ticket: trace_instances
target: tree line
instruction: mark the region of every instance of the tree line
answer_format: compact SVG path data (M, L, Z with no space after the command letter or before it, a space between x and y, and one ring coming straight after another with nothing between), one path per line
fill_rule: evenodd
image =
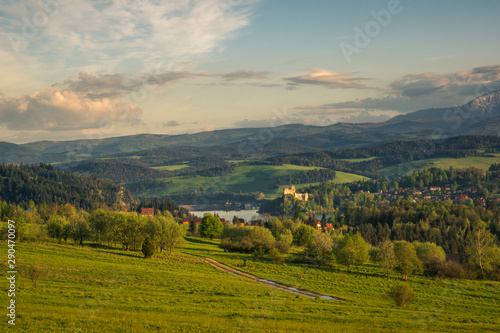
M111 206L121 203L119 202L130 203L133 199L128 190L106 181L95 178L75 175L47 164L42 163L37 165L20 165L20 166L0 164L0 198L8 203L19 204L27 206L31 200L38 203L44 203L48 204L52 203L61 205L67 203L73 204L80 208L89 209L95 209L104 205Z

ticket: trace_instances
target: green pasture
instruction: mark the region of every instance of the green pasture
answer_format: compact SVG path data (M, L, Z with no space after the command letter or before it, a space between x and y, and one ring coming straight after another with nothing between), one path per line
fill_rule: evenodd
M420 160L414 161L410 163L383 168L376 171L377 173L386 174L395 174L402 175L426 168L435 167L446 169L452 167L455 169L461 169L473 167L487 171L492 164L500 163L500 154L491 154L496 156L494 157L475 156L463 158L440 158Z
M10 327L4 317L2 331L35 332L336 332L392 332L397 331L420 332L460 332L497 331L500 324L500 298L498 281L442 280L419 277L407 282L417 293L416 301L405 308L398 308L384 296L391 286L400 281L394 273L389 282L375 264L368 264L351 273L335 264L331 267L319 267L288 263L274 264L265 258L256 262L248 255L222 252L215 241L188 237L184 248L175 250L171 257L162 252L151 259L143 259L138 252L92 246L48 243L22 243L17 245L16 252L19 271L16 298L16 327ZM347 298L355 302L345 302L305 298L219 271L200 259L207 256L253 274L301 288ZM45 273L35 289L27 274L27 268L34 264ZM248 257L246 268L242 266L244 256ZM1 247L6 254L6 242Z

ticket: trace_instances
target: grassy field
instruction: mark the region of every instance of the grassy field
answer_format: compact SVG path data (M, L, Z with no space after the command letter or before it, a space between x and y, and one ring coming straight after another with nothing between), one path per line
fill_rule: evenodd
M492 164L496 163L500 163L500 154L493 154L497 157L490 157L476 156L464 158L443 158L429 159L417 161L403 165L399 165L383 168L376 171L377 173L386 174L396 174L400 175L431 167L439 167L445 169L452 167L456 169L460 169L473 167L487 171Z
M203 187L207 191L217 192L224 191L228 191L236 193L248 193L257 194L261 192L266 193L279 178L303 171L318 169L315 167L306 167L291 165L276 166L266 165L250 165L246 166L237 167L234 172L222 177L204 177L200 176L194 177L186 177L182 176L162 179L168 181L172 180L172 184L165 185L164 194L179 194L189 192ZM161 195L164 193L156 194Z
M335 184L342 184L362 180L368 180L369 178L361 176L354 174L336 171L336 178L329 181ZM285 185L281 186L274 191L270 191L266 193L266 197L271 199L283 195L284 188L289 188L289 185ZM310 183L308 184L303 184L295 185L297 190L313 185L320 185L320 183Z
M376 158L374 155L373 157L363 158L344 159L341 159L341 160L350 162L355 163L361 162L368 161L372 160Z
M152 169L154 169L162 171L174 171L183 169L189 167L189 165L187 164L181 164L177 165L171 165L156 167L152 167Z
M173 195L191 192L202 187L204 191L215 192L227 191L235 193L243 193L256 194L263 192L269 199L282 194L282 186L278 189L272 187L280 178L300 172L309 170L318 169L318 167L309 167L293 165L274 166L272 165L249 165L237 167L233 173L220 177L204 177L200 176L192 177L187 177L183 176L161 179L166 182L171 181L173 182L165 185L162 193L149 193L147 191L141 195L163 195L168 194ZM344 183L360 180L364 177L347 173L337 172L337 178L331 180L335 183ZM312 184L303 184L299 187L303 187Z
M52 243L26 243L17 245L17 256L21 270L18 279L16 331L23 332L332 332L381 332L410 331L459 332L498 331L500 306L499 283L487 281L417 279L406 282L417 291L417 300L406 308L398 308L383 296L396 281L396 276L389 282L380 273L377 267L371 264L361 267L358 271L349 273L339 268L320 268L294 264L273 264L249 259L246 267L241 267L243 254L225 253L217 247L217 242L188 237L185 246L168 258L164 253L146 261L136 252ZM311 290L347 298L357 302L343 302L304 298L216 270L196 256L208 256L232 266L266 278ZM24 272L29 265L41 266L46 273L35 289ZM5 332L11 329L3 318L2 327ZM2 248L6 254L5 241Z

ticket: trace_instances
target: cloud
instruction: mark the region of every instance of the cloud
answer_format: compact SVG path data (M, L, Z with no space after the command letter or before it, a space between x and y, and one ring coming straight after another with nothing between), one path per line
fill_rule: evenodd
M267 78L268 72L258 72L246 70L240 70L234 72L228 73L223 76L223 78L229 81L241 79L263 79Z
M389 93L409 97L419 97L424 96L425 98L452 99L462 96L473 95L478 96L492 90L500 89L500 65L493 65L491 66L485 66L453 73L445 74L436 74L428 72L419 74L409 74L389 84Z
M500 65L492 65L479 67L468 70L445 74L437 74L428 72L424 73L406 75L401 78L390 83L381 96L319 105L306 105L293 108L307 115L336 115L347 112L375 111L390 111L398 113L406 113L423 109L443 107L449 107L462 105L479 96L500 89Z
M186 79L220 76L221 74L206 72L174 71L157 71L159 72L134 75L136 76L121 74L90 74L86 72L80 72L76 78L68 78L63 81L62 85L73 91L85 93L88 97L97 99L102 98L118 97L138 91L148 86L161 86ZM54 84L56 87L58 84Z
M258 0L225 1L217 0L190 0L168 1L144 0L124 0L104 1L80 0L53 2L56 6L49 9L46 22L31 35L24 36L22 17L32 18L38 13L45 14L39 0L27 0L20 3L10 1L6 4L0 4L0 12L7 13L2 19L2 24L7 31L26 39L26 43L22 51L38 55L47 63L61 62L71 66L100 65L98 66L115 65L125 68L134 62L142 64L162 60L182 59L221 50L224 42L236 36L241 29L249 25L253 9Z
M317 85L332 89L375 89L367 87L362 81L370 79L364 78L358 78L351 76L355 73L334 73L324 69L311 69L311 73L295 77L291 77L285 78L285 81L289 81L288 85L294 87L294 88L301 85Z
M163 123L164 126L169 127L175 127L180 126L180 123L176 121L170 121Z
M42 91L16 98L6 99L0 98L0 123L12 130L35 130L58 131L97 128L107 126L112 122L134 124L139 123L142 111L133 104L121 102L115 99L103 98L98 100L87 97L84 93L54 87Z

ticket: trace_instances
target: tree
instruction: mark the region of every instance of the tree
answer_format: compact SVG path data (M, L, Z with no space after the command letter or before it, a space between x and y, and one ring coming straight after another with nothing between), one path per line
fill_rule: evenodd
M433 243L428 242L424 243L415 242L414 246L416 250L417 256L421 261L425 269L433 273L437 273L438 270L441 264L445 262L446 258L446 254L444 250L439 246Z
M58 240L59 244L60 243L62 238L63 238L63 231L66 220L62 217L60 216L52 215L47 223L46 228L48 236Z
M309 253L311 255L315 258L321 263L323 263L327 261L331 254L333 249L333 241L329 234L325 233L320 230L316 230L311 239L311 241L308 247Z
M102 209L96 211L91 213L89 217L89 223L92 233L94 240L100 245L105 237L108 225L109 219L107 215Z
M346 266L349 272L351 266L355 267L358 263L360 264L365 262L368 258L368 244L364 240L359 233L354 234L349 234L345 235L342 241L339 245L336 252L338 262Z
M494 237L486 228L486 223L480 220L474 224L472 232L469 233L466 238L466 246L465 251L469 257L469 262L479 266L483 278L486 270L490 269L491 264L491 260L494 256L490 255L494 248Z
M82 246L84 241L90 238L91 234L91 232L87 221L85 217L81 215L77 216L76 216L70 224L70 234L71 238L73 238L75 242L79 242L80 246L81 244Z
M418 274L417 273L421 272L422 267L422 263L418 258L415 249L413 245L405 241L398 241L394 243L394 252L396 260L396 270L400 272L403 280L407 280L408 275L412 273Z
M142 253L144 254L145 258L149 258L153 256L155 251L154 244L149 235L145 237L145 238L142 245Z
M185 229L180 225L173 220L168 219L164 218L160 220L160 234L159 241L160 249L166 249L171 255L173 248L183 243L185 234Z
M316 230L312 227L308 225L302 225L297 228L293 234L293 238L295 245L300 246L305 246L309 245L311 238L315 231Z
M219 218L211 214L208 214L203 217L199 230L200 234L211 239L221 236L224 227L222 223Z
M386 272L388 280L390 280L390 272L396 265L396 260L394 250L394 245L395 244L390 241L384 241L379 247L379 259L381 266Z
M288 229L283 229L281 233L279 235L277 239L279 241L280 241L289 246L292 244L293 240L293 236L292 232Z
M260 251L264 253L269 253L274 247L275 243L275 239L273 235L270 230L264 227L255 227L251 229L250 238L253 244L253 251Z

